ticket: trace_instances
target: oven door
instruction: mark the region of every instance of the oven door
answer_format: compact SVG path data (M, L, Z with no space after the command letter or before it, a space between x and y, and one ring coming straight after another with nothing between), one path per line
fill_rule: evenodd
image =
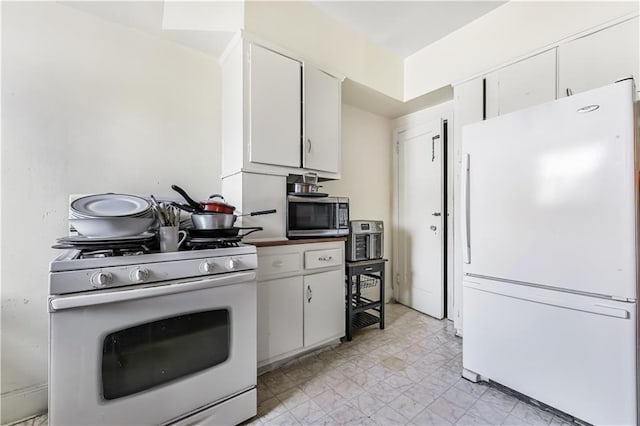
M68 296L51 297L49 301L50 315L49 418L52 425L65 424L87 425L92 424L159 424L171 421L195 410L212 405L256 386L256 295L255 272L240 272L220 276L177 281L122 290L108 290Z

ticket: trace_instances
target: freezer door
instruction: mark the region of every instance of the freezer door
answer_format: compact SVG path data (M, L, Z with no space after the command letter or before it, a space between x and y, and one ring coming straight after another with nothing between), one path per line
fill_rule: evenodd
M631 81L626 81L471 125L463 128L463 204L462 227L465 255L464 273L468 274L632 299L636 299L636 205L637 181L635 173L633 91Z
M636 303L609 301L603 299L478 279L466 279L463 288L463 304L465 323L463 346L463 364L465 368L587 422L600 425L637 425L636 348Z

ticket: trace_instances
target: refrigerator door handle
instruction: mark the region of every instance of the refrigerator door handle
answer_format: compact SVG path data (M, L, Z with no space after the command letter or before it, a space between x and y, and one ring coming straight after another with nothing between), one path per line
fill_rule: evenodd
M618 306L612 306L606 302L602 303L594 303L590 301L575 300L576 296L570 297L562 297L562 294L554 296L548 296L534 293L531 290L527 291L518 285L509 284L505 287L500 288L495 286L495 283L484 284L471 281L465 281L464 286L468 288L472 288L480 291L497 295L555 307L565 309L575 310L598 315L623 319L631 319L631 312L618 304ZM514 286L511 289L507 286Z
M470 264L470 237L469 233L470 229L469 223L470 203L469 191L470 179L470 154L466 153L463 158L463 164L462 187L461 193L463 206L462 213L462 233L463 263Z

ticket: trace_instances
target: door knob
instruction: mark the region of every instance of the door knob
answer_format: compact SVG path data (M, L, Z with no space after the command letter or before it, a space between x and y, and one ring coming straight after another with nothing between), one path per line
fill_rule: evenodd
M441 216L441 213L439 212L436 212L432 213L432 216Z

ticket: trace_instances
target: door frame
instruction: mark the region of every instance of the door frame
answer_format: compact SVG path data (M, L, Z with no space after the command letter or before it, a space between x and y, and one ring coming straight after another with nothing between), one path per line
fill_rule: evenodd
M444 318L453 320L455 311L454 302L454 281L453 276L454 246L454 213L453 180L455 164L453 137L453 106L444 110L438 107L434 114L430 114L396 128L393 132L393 158L392 177L393 197L392 220L393 225L392 242L391 280L392 296L393 301L398 301L398 288L402 266L400 260L400 249L399 216L400 199L399 158L399 138L401 133L440 120L442 125L440 130L443 146L443 214L447 218L444 222L443 253L443 273L445 302L444 307L445 314ZM427 113L428 109L422 112Z

